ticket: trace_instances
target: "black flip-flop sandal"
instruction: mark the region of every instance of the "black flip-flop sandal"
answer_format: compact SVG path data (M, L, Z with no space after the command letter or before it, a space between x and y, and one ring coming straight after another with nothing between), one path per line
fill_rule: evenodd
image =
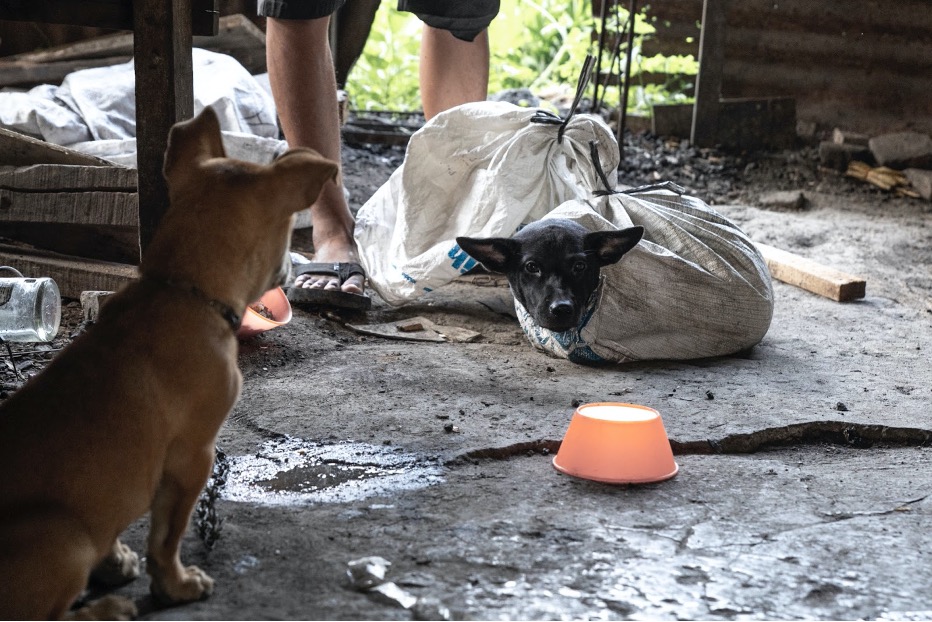
M364 311L371 308L371 298L362 294L357 294L336 290L296 287L288 287L287 296L289 301L294 304L337 307L347 309ZM337 276L341 285L350 277L354 275L361 275L365 280L365 273L361 265L355 262L311 262L295 265L295 277L303 274L330 275Z

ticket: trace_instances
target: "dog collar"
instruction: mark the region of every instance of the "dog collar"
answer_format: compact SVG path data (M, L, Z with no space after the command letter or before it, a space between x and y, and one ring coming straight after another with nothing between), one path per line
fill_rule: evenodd
M145 278L151 282L168 286L185 292L199 299L218 312L225 321L230 325L231 329L235 332L239 329L242 321L242 315L238 313L229 305L216 299L212 298L195 285L177 281L170 279L160 279L146 275Z

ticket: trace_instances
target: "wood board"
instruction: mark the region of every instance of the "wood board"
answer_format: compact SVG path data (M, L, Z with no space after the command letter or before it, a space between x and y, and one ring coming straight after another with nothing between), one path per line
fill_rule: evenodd
M133 59L134 34L130 33L118 33L37 51L20 54L0 59L0 86L47 84L60 84L69 73L83 69L120 64ZM266 69L265 36L259 27L242 14L220 17L218 34L214 36L193 36L193 46L229 55L236 59L252 74L264 73Z
M14 267L28 277L48 277L54 279L63 298L78 299L82 291L94 290L105 291L116 291L138 277L137 266L99 261L20 248L10 245L0 245L0 263Z
M0 128L0 165L26 166L36 164L56 164L98 166L115 166L110 161L46 142L11 130Z
M765 260L773 278L779 281L802 288L807 291L841 302L864 298L866 291L866 280L790 252L764 244L755 244Z

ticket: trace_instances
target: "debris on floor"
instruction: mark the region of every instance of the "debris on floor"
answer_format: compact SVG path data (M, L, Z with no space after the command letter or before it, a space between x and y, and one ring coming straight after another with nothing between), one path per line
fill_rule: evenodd
M846 173L847 176L869 183L883 190L893 191L899 196L907 196L919 199L920 194L911 188L909 179L905 173L885 166L873 167L863 162L853 161L849 163Z
M355 560L348 563L347 574L354 588L365 593L370 594L386 604L397 605L405 609L411 609L417 602L417 598L394 583L384 579L391 562L375 555Z
M384 323L364 324L346 324L346 327L359 334L394 339L414 341L447 342L470 343L481 337L481 333L460 327L438 325L423 317L418 316L411 318Z

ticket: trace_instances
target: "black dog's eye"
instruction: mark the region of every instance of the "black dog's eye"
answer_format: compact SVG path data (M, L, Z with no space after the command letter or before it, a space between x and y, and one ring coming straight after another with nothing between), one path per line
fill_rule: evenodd
M534 274L535 275L540 274L541 270L539 265L533 261L528 261L524 266L525 271L530 274Z
M575 273L580 273L585 271L587 267L586 262L582 260L578 260L573 264L572 271Z

